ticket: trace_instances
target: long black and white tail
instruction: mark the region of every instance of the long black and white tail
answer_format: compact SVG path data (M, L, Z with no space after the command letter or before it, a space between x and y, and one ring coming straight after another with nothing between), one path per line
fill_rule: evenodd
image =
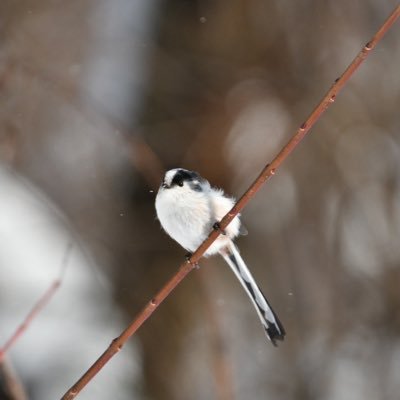
M267 336L274 346L277 346L276 340L284 340L285 331L275 312L272 309L267 300L257 285L254 279L242 258L236 246L232 242L226 247L220 253L231 268L251 299L256 309L258 315L265 330Z

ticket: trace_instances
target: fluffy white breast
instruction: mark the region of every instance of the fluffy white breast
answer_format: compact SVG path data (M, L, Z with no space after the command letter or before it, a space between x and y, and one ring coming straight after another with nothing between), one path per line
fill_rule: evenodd
M208 184L204 186L202 191L196 191L191 189L186 183L183 187L175 186L171 188L160 188L156 198L156 210L158 218L164 230L177 242L188 251L193 252L206 238L212 229L215 222L220 221L223 217L233 206L234 200L224 196L223 191L210 188ZM210 247L204 255L208 256L216 253L225 246L235 237L239 234L240 221L237 216L225 230L226 234L220 236ZM170 185L176 170L167 171L164 181L167 185Z
M183 247L189 251L193 251L200 245L206 234L211 228L209 221L210 219L210 205L206 195L202 192L194 192L188 187L178 187L169 189L160 189L156 198L156 209L158 218L164 230L176 241Z

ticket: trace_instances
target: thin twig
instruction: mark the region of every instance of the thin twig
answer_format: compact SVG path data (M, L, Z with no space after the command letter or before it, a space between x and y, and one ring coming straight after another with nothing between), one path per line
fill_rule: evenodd
M180 266L177 272L145 307L119 337L113 340L109 346L104 352L86 372L65 394L61 400L72 400L92 379L115 354L119 352L128 339L132 336L151 315L165 299L192 270L196 268L198 262L204 253L226 227L254 196L265 182L274 175L277 169L302 140L327 108L335 101L337 95L372 50L394 23L400 15L400 6L399 4L370 41L362 49L342 75L336 80L322 100L270 164L266 165L257 178L229 212L224 217L219 224L220 229L212 231L208 237L192 255L189 259Z
M8 357L4 357L0 362L0 371L1 379L3 382L4 390L6 391L7 397L11 400L27 400L28 398L26 394L23 386L20 380L13 367L8 359Z
M24 320L6 342L0 350L0 364L5 356L7 352L16 342L20 337L29 327L32 322L43 309L50 301L55 293L61 285L68 263L69 256L72 248L72 242L70 241L67 246L62 259L60 272L58 276L52 283L40 298L27 315Z

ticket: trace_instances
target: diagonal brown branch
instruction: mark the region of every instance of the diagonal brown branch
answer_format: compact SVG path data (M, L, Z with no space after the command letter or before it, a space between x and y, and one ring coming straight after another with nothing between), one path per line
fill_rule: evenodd
M290 154L298 145L324 112L335 100L337 95L358 68L377 44L400 16L400 5L398 5L369 42L365 45L342 75L336 80L323 98L307 119L300 127L271 163L266 165L259 175L249 188L220 222L220 229L212 231L208 237L192 255L189 259L180 266L177 272L145 307L120 336L113 340L107 349L87 371L65 394L61 400L73 400L77 395L121 348L126 342L141 326L176 287L196 266L202 256L212 243L216 240L220 233L246 205L254 196L265 182L271 177Z

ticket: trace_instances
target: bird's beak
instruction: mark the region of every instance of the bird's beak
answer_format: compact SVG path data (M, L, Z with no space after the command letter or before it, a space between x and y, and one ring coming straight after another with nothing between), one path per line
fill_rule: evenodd
M161 185L162 188L165 189L169 188L169 187L164 181Z

